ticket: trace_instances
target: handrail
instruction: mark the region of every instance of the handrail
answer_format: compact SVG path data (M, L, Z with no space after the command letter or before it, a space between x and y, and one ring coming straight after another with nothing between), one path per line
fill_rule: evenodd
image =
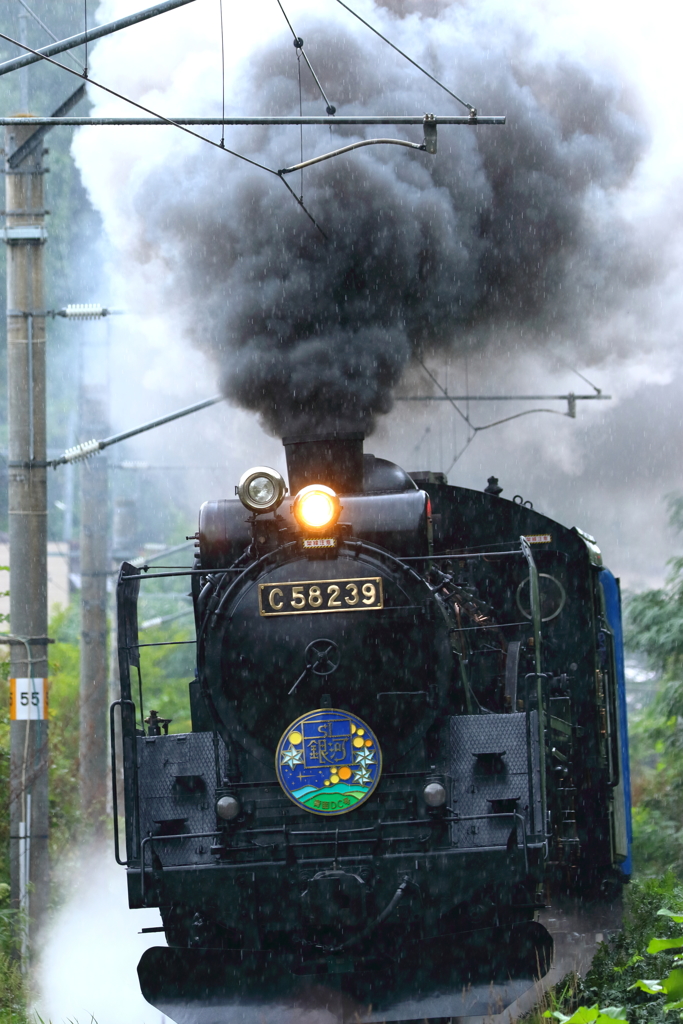
M141 870L141 899L144 904L146 887L145 849L147 844L159 840L189 839L206 838L218 838L223 833L214 831L215 832L185 833L181 833L168 836L148 836L143 839L141 845L140 872Z
M146 874L145 855L147 846L155 842L161 842L207 838L220 838L223 833L218 831L194 833L180 833L169 835L146 836L142 841L140 865L141 881L141 899L144 904L146 896ZM431 820L447 824L475 820L487 820L495 818L513 818L521 821L522 841L526 870L528 873L528 846L526 832L526 822L524 816L517 811L507 812L486 813L479 815L462 816L455 814L450 817L444 817ZM283 835L288 846L290 836L317 834L330 836L329 842L338 845L339 841L338 830L302 831L296 831L283 826L266 826L240 831L239 835L266 834L278 833ZM380 822L376 825L357 829L344 829L344 833L373 831L389 826L399 826L420 825L424 827L432 822L422 819L409 819L405 820ZM292 846L307 845L324 845L325 839L318 843L292 844ZM247 846L235 850L249 849ZM353 838L346 841L353 842Z
M539 577L534 557L526 537L523 534L520 538L521 547L528 564L529 572L530 606L533 625L534 639L535 671L536 678L539 743L540 772L541 790L542 834L547 834L547 791L546 768L546 741L545 718L543 695L541 649L542 640Z
M128 866L128 860L122 861L120 857L120 846L119 835L118 812L117 774L116 751L116 736L114 718L114 710L117 706L121 707L125 704L132 706L135 710L135 703L131 700L120 699L113 702L110 706L110 736L111 758L112 792L112 809L114 829L114 838L115 858L117 863L121 866Z

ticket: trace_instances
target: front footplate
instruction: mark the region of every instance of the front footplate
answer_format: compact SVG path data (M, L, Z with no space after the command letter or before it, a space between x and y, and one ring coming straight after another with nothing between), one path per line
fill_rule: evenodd
M502 1012L549 970L553 945L551 936L541 924L529 922L509 928L489 928L406 944L390 958L338 955L303 961L299 955L261 951L154 947L145 952L137 969L144 998L178 1024L366 1024L450 1017L483 1016Z

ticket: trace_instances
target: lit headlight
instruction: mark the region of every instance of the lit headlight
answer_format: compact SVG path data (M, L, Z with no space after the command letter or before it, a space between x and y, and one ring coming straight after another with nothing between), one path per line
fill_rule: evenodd
M423 792L423 797L427 805L431 807L439 807L444 805L446 801L446 790L444 786L437 782L432 782L427 785Z
M283 479L277 471L264 467L255 467L243 474L237 488L237 493L241 501L246 508L255 513L264 513L274 510L281 504L286 492L286 486Z
M219 798L216 805L216 812L219 817L227 821L234 819L239 814L241 809L239 801L233 796L227 795Z
M333 527L336 523L341 512L341 505L335 492L326 485L308 485L301 489L296 496L292 508L293 513L299 525L306 530L318 532Z

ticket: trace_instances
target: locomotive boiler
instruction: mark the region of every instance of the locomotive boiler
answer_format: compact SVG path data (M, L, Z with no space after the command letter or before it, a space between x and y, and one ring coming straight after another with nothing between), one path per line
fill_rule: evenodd
M200 511L191 581L196 631L196 677L189 682L192 732L174 734L154 712L144 719L136 600L142 583L156 575L123 563L117 587L121 699L112 706L112 751L120 714L126 857L117 845L117 859L126 866L130 907L159 907L167 944L146 951L138 969L144 997L180 1024L408 1021L482 1014L505 1007L551 964L552 938L536 917L553 892L611 899L629 873L629 794L619 590L592 537L546 518L524 503L503 499L492 480L484 493L448 485L441 473L413 472L363 452L362 434L284 438L289 484L274 470L258 466L242 475L235 498L205 502Z

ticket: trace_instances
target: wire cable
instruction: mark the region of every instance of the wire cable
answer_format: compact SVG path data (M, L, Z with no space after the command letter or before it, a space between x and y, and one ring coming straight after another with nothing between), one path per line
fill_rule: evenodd
M602 395L602 389L598 387L583 374L575 368L560 355L556 352L554 352L555 357L568 369L576 375L591 387L597 395Z
M418 357L418 361L430 379L447 399L456 411L462 418L469 427L472 427L469 417L460 409L456 403L447 393L436 378L427 367L423 361L423 360Z
M304 50L304 40L296 34L280 0L277 0L278 4L289 27L292 34L295 47L299 52L299 49L326 104L326 112L329 116L333 116L337 109L331 104L324 90L320 81L313 68L307 55Z
M39 17L29 6L24 0L18 0L18 2L54 42L59 42L58 36L54 35L44 22ZM82 71L82 66L74 56L67 50L67 55Z
M342 0L337 0L337 2L387 44L443 90L468 110L473 118L477 113L476 108L455 94L414 60L401 50L374 27L357 13Z
M446 391L420 358L418 356L418 361L430 379L463 419L472 432L460 451L456 453L446 472L446 476L472 442L478 433L502 424L531 414L544 413L566 416L568 414L554 410L542 408L526 410L487 424L479 426L474 425L467 414L463 413L454 400L448 395Z
M218 148L242 161L267 172L280 179L292 195L315 227L327 241L328 237L305 206L303 201L299 199L285 180L273 169L240 153L227 148L207 137L163 115L158 113L104 85L91 79L87 79L90 84L156 118L171 126L176 127L187 134ZM7 41L64 70L68 73L80 78L87 76L70 68L1 32L0 39Z
M302 92L301 69L301 51L297 46L295 52L296 52L298 76L299 106L299 116L302 117ZM302 165L300 171L300 196L303 201L303 181L304 177L303 158L303 124L300 124L300 161ZM295 47L298 40L299 39L295 39Z
M225 148L224 144L225 130L225 62L224 39L223 2L219 0L220 23L221 41L221 56L222 78L222 115L223 123L221 127L221 134L220 147Z
M83 70L83 77L87 79L88 77L88 58L87 19L87 0L84 0L84 21L85 43L85 64Z

